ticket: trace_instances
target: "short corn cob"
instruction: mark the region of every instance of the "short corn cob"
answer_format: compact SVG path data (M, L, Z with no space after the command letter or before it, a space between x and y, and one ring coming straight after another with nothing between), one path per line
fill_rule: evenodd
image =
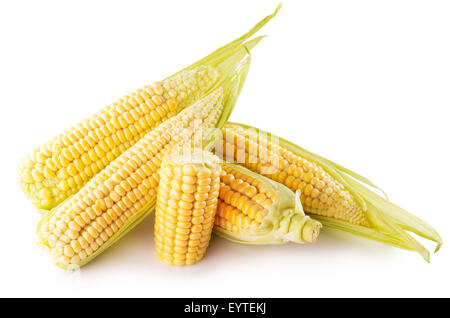
M433 228L423 221L374 193L366 187L362 183L375 187L369 180L324 158L307 151L285 140L256 128L240 124L228 123L223 130L223 138L219 140L216 149L217 154L224 157L227 161L236 162L255 172L263 174L272 179L285 185L293 191L300 190L303 208L326 226L346 231L373 239L405 249L417 251L428 261L429 257L429 252L405 231L410 231L438 243L437 252L442 242L440 236Z
M233 71L241 59L257 44L261 37L245 42L251 36L270 20L275 15L278 9L260 22L246 34L181 71L162 81L146 86L106 107L92 116L35 149L20 162L18 173L18 184L34 205L42 209L51 209L78 191L94 176L127 149L133 145L149 131L201 97L229 73Z
M250 171L240 166L224 163L220 186L219 203L215 221L215 232L226 238L243 243L256 244L275 244L289 242L303 243L308 242L315 242L320 232L321 226L320 222L312 219L304 214L299 198L299 193L295 194L284 186L265 177Z
M203 258L209 243L216 213L219 191L221 166L217 157L208 152L196 150L192 153L172 155L164 158L161 166L155 216L155 246L158 258L171 265L190 265L194 264Z
M41 243L47 246L60 267L69 268L80 266L87 263L119 239L151 212L155 205L157 188L159 181L159 170L163 156L171 153L174 149L186 147L190 148L192 143L200 141L202 146L208 143L214 142L215 131L210 130L214 128L221 128L227 119L236 101L247 75L250 59L247 58L238 69L236 74L230 76L226 83L190 107L186 108L177 115L169 119L151 131L93 178L76 194L46 215L37 227Z

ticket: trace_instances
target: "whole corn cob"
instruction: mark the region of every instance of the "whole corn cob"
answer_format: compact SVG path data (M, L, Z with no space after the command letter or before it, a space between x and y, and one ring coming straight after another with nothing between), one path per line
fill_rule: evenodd
M261 37L246 41L250 37L270 20L278 12L279 6L276 11L262 20L244 35L188 67L162 81L145 86L115 102L35 149L20 162L18 172L18 183L28 199L37 207L43 209L51 209L78 191L94 176L127 149L133 145L149 131L177 113L209 92L213 86L235 68L241 59L257 44Z
M160 172L155 217L155 246L158 258L171 265L190 265L194 264L203 258L209 243L216 213L219 191L221 166L217 157L208 152L195 149L191 154L191 152L167 156L163 160Z
M133 146L122 154L92 179L76 194L46 215L37 227L40 243L48 247L57 264L64 268L71 268L83 265L90 261L119 239L150 213L155 205L157 188L160 179L159 172L162 159L176 149L190 147L195 143L201 143L200 147L213 143L218 135L214 128L221 128L229 116L243 85L249 68L250 58L246 58L236 72L225 80L217 84L218 88L199 101L179 113L148 133Z
M438 243L436 251L440 248L442 241L438 233L428 224L373 192L364 185L375 187L369 180L356 173L274 135L253 127L234 123L228 123L223 130L223 138L218 141L216 149L217 154L224 157L227 161L236 162L255 172L263 174L272 179L285 185L293 191L301 190L301 200L304 210L322 223L326 227L342 230L386 243L398 247L418 252L425 260L429 261L429 253L423 246L407 233L408 231Z
M219 202L215 222L215 232L221 236L238 242L252 244L276 244L288 242L302 243L309 242L315 242L320 232L321 226L320 222L312 219L304 214L299 197L299 191L295 194L285 186L237 165L224 163L220 183Z

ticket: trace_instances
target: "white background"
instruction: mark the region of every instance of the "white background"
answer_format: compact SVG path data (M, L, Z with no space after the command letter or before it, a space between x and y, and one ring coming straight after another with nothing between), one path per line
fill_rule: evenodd
M17 187L15 177L17 163L29 150L123 95L154 80L162 79L242 34L260 19L274 10L278 1L235 1L5 1L0 3L0 123L2 146L0 169L1 217L0 296L209 296L276 297L357 296L450 296L450 254L448 245L450 220L449 191L450 21L450 2L444 1L285 1L283 9L260 33L270 35L252 51L253 62L248 79L231 119L268 130L363 174L385 189L391 200L433 224L443 237L444 245L428 264L417 254L355 237L324 232L316 244L255 247L240 245L215 237L204 260L194 266L181 268L167 266L156 258L153 243L153 216L149 217L121 241L77 273L67 273L52 265L49 256L36 245L35 228L40 216Z

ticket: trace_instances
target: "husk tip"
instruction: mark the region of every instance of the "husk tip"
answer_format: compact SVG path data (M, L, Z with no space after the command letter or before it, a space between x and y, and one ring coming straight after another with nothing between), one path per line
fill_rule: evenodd
M275 16L282 7L283 3L284 2L280 2L277 7L273 14L271 15Z
M441 241L439 241L434 251L434 253L437 253L440 249L442 246L443 242Z
M421 253L421 255L427 263L430 263L430 254L428 251L424 253Z

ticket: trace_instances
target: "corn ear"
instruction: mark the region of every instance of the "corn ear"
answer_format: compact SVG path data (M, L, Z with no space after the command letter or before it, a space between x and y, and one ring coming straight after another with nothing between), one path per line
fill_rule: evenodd
M214 223L214 219L217 208L221 169L220 160L209 152L194 148L193 151L172 154L164 157L160 171L161 178L159 183L155 213L155 248L159 259L171 265L192 265L202 259L208 247Z
M300 200L300 192L293 193L290 189L281 184L240 166L228 163L223 163L223 174L221 178L221 185L219 195L219 202L214 231L220 236L236 242L250 244L279 244L288 242L303 243L316 241L322 227L320 223L305 215Z
M229 161L234 160L254 171L262 172L264 167L269 167L268 177L283 183L294 191L298 189L302 190L302 201L305 211L323 224L327 228L332 228L344 231L405 249L418 252L425 260L429 261L430 252L407 232L411 232L437 243L436 252L442 244L442 239L435 229L425 222L372 191L369 187L376 187L368 179L331 161L302 148L282 138L259 129L247 125L235 123L227 123L223 130L224 139L219 141L216 152L225 157ZM325 186L332 183L334 188ZM334 211L343 211L339 215ZM271 162L277 163L271 166Z

